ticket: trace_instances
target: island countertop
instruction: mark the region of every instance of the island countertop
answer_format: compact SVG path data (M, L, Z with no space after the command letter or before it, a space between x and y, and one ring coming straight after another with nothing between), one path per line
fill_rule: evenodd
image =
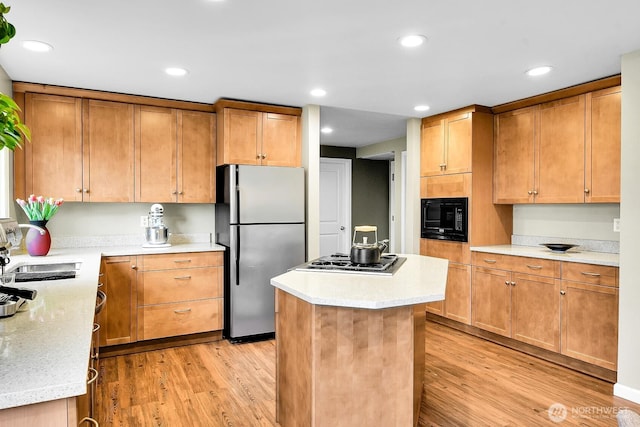
M379 309L419 304L443 300L447 278L448 260L439 258L408 254L399 254L398 256L407 258L405 262L392 276L383 275L320 271L291 271L272 278L270 282L273 286L312 304L354 308Z

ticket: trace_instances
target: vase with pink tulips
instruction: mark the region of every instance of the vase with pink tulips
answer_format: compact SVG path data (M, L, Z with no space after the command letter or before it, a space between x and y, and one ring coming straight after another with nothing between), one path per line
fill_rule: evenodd
M30 255L35 256L41 256L45 255L49 252L51 244L51 237L46 226L47 223L58 210L63 203L63 199L53 199L52 197L46 198L42 196L36 196L31 194L26 201L18 198L16 201L28 217L31 224L39 227L39 229L31 228L27 233L25 240L27 250Z

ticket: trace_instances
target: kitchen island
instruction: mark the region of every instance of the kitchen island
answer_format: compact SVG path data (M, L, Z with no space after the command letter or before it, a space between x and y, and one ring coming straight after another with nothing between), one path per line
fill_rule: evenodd
M392 276L329 272L291 271L273 278L271 282L276 289L276 418L281 426L348 426L361 425L416 426L424 380L424 337L425 303L444 300L448 260L416 255L399 255L407 260Z

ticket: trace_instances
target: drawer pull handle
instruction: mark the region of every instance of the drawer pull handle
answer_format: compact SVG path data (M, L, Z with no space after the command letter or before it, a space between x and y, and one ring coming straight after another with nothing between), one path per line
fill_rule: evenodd
M90 423L94 426L99 427L99 426L98 422L94 419L90 417L86 417L82 419L79 424L80 425L84 423Z
M538 270L543 268L542 266L532 265L526 265L527 267L531 269L535 269Z
M485 259L483 260L485 263L494 264L497 262L497 261L493 259Z
M192 261L189 259L185 259L187 260L174 260L174 263L189 263Z
M187 308L189 309L174 310L174 313L178 314L182 314L186 313L191 312L191 308Z
M586 272L581 272L581 274L592 277L599 277L602 275L598 273Z
M563 297L566 293L564 290L561 290L560 293Z
M93 376L87 381L87 385L89 385L95 382L97 379L99 375L99 372L95 369L90 367L88 369Z
M189 275L185 275L187 276L179 276L173 278L176 280L187 280L191 279L191 276Z
M92 333L94 333L98 331L99 329L100 331L100 324L96 323L95 324L94 322L93 327Z

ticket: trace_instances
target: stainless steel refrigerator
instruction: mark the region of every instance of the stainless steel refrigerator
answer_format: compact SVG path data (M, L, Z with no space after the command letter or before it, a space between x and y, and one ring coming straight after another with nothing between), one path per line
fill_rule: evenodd
M228 165L217 168L216 242L225 246L225 266L224 323L223 336L231 341L243 341L273 337L275 329L275 293L269 279L285 272L290 268L305 262L305 213L304 168L239 165Z

